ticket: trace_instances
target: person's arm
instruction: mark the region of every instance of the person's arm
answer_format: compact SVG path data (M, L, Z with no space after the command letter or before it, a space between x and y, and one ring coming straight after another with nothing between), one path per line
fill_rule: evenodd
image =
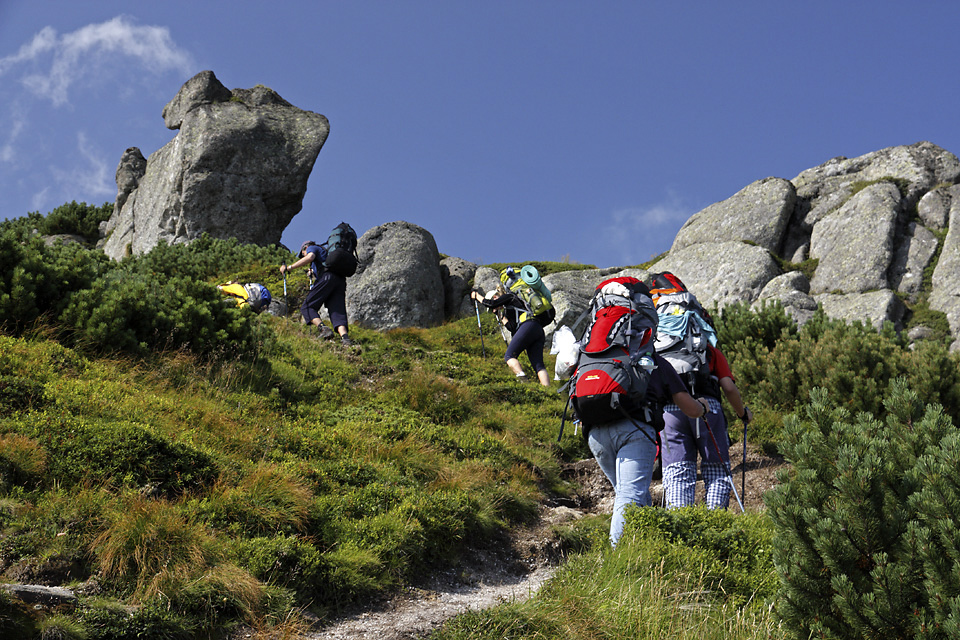
M315 258L315 253L311 252L307 252L307 254L291 265L281 265L280 269L281 273L309 264L313 262Z
M737 417L748 424L752 418L749 408L743 402L738 388L733 378L733 374L728 362L722 352L714 347L709 347L711 372L717 376L721 390L734 411Z
M697 419L705 417L709 410L708 401L704 398L695 398L685 391L673 393L672 398L674 402L684 414L691 418Z
M743 403L742 398L736 385L732 378L728 377L720 378L719 383L722 391L733 409L738 418L747 423L753 418L748 407Z
M658 392L661 402L665 403L667 396L677 405L684 414L691 418L697 419L705 417L709 410L709 404L705 398L695 398L686 390L686 386L680 378L671 364L658 354L654 353L653 358L656 365L654 372L659 378L662 391Z
M508 293L495 297L491 299L487 299L482 296L476 291L471 291L471 297L484 305L487 309L493 309L501 307L516 299L516 295L512 293Z

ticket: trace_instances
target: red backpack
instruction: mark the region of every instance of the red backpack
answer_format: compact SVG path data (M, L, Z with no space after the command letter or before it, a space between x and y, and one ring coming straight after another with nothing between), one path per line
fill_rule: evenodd
M571 403L585 429L628 416L632 410L645 406L645 397L653 366L652 358L657 326L657 315L647 288L639 279L629 277L607 279L598 285L591 306L589 324L580 342L580 350L575 371L571 378L569 390Z

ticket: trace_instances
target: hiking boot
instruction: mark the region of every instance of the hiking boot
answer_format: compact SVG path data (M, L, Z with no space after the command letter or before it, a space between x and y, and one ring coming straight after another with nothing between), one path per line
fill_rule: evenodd
M350 347L355 346L355 342L352 339L345 335L344 335L342 336L341 337L341 344L346 347Z
M321 324L318 329L318 337L322 340L329 340L335 337L335 333L331 329L324 324Z

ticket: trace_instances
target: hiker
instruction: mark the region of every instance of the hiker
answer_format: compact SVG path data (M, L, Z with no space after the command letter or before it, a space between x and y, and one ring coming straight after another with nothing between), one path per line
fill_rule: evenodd
M336 334L320 319L319 310L321 305L326 307L331 323L338 334L344 347L354 345L348 334L348 328L345 295L346 295L346 279L323 266L327 256L327 248L312 241L307 241L302 245L298 255L299 259L292 265L281 265L280 269L281 273L307 265L313 283L301 307L301 314L306 322L318 327L318 337L324 340L333 339Z
M498 285L496 290L489 299L482 296L475 290L471 292L471 298L482 303L488 310L501 309L505 328L511 333L512 337L508 344L504 359L510 369L521 382L527 382L527 377L518 359L519 355L525 351L541 385L549 386L550 382L543 355L545 340L543 326L537 316L527 316L527 307L519 295L506 289L503 285Z
M659 430L663 405L674 404L692 418L705 416L708 406L706 400L694 398L670 363L655 352L654 345L659 318L646 285L634 277L618 277L603 281L598 285L589 311L590 321L580 341L578 361L570 385L570 397L588 445L602 471L614 488L615 498L609 538L615 547L624 529L624 511L628 505L651 506L652 500L649 491L657 452L656 434Z
M706 348L706 357L711 383L700 383L696 393L707 401L709 409L703 420L685 414L677 403L664 406L664 428L661 434L661 448L665 501L668 508L694 505L697 479L697 461L699 455L701 472L706 492L706 506L711 509L727 508L732 487L732 478L730 468L728 426L721 405L720 393L724 395L739 419L747 423L753 418L750 410L743 402L727 360L720 350L708 344Z
M624 527L624 510L628 505L651 506L652 500L649 490L657 451L656 437L657 427L649 423L656 421L656 415L649 421L642 407L635 407L629 416L591 427L587 436L587 443L604 474L613 486L615 497L609 536L612 546L616 546ZM646 393L646 401L652 405L651 412L656 413L658 408L666 405L673 406L691 419L702 417L707 413L707 399L695 398L687 392L685 385L668 361L653 353L654 367Z

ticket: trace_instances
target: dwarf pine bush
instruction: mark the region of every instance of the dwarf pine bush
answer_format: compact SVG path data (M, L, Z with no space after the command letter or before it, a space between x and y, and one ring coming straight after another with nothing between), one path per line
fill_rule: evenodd
M945 479L942 474L953 477L960 460L954 425L937 404L925 405L903 380L894 380L885 404L885 422L865 412L855 415L835 405L826 390L814 390L803 414L788 418L781 448L793 467L781 476L781 484L767 495L766 502L777 532L773 540L774 560L782 583L776 605L786 627L797 638L946 638L957 621L955 606L960 592L955 576L956 546L956 481Z
M52 235L57 234L72 234L81 236L90 241L95 241L99 236L99 227L100 223L109 219L114 209L114 203L106 203L98 207L83 202L79 203L73 201L55 208L47 215L41 228L41 233Z

